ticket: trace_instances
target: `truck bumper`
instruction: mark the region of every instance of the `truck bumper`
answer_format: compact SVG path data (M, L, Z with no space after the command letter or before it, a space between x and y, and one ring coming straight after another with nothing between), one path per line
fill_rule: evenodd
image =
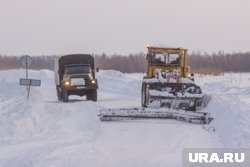
M73 91L82 90L88 90L97 89L98 88L97 85L86 86L84 85L80 85L78 86L66 86L62 87L66 90L70 90L68 91L72 90Z

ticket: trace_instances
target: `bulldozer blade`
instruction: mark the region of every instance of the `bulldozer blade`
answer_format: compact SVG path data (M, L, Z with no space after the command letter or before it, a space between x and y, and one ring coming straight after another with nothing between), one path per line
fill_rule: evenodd
M199 86L198 86L193 83L168 83L160 82L156 81L158 82L148 82L150 83L143 82L142 85L142 107L159 108L163 107L168 108L192 111L196 111L201 109L202 108L203 98L204 100L204 95L201 90Z
M181 110L162 110L151 108L121 108L117 109L102 109L100 112L99 116L101 121L111 121L128 120L149 119L173 119L190 123L199 124L209 124L212 120L213 119L208 113L202 112L193 112Z

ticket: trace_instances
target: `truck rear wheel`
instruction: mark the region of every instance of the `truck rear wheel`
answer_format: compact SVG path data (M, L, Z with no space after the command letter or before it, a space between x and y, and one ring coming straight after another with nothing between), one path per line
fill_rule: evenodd
M64 89L63 88L62 95L62 101L64 102L68 102L68 91Z
M86 96L87 101L88 100L91 100L95 102L97 101L97 90L92 90L88 92Z

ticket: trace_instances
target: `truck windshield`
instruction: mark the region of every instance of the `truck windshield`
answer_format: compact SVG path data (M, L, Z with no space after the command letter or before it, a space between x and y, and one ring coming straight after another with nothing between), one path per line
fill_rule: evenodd
M90 71L90 66L88 65L75 65L73 66L66 66L65 68L65 72L63 73L68 74L73 74L86 73L90 73L91 69Z

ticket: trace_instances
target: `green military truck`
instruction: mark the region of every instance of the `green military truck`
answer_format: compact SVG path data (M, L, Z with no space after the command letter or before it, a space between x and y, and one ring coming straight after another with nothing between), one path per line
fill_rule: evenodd
M69 55L66 55L58 57L55 60L55 81L58 99L59 101L68 102L70 94L71 95L86 96L87 101L88 100L97 101L97 95L98 83L96 78L95 77L95 71L94 60L93 56L86 54L73 54Z

